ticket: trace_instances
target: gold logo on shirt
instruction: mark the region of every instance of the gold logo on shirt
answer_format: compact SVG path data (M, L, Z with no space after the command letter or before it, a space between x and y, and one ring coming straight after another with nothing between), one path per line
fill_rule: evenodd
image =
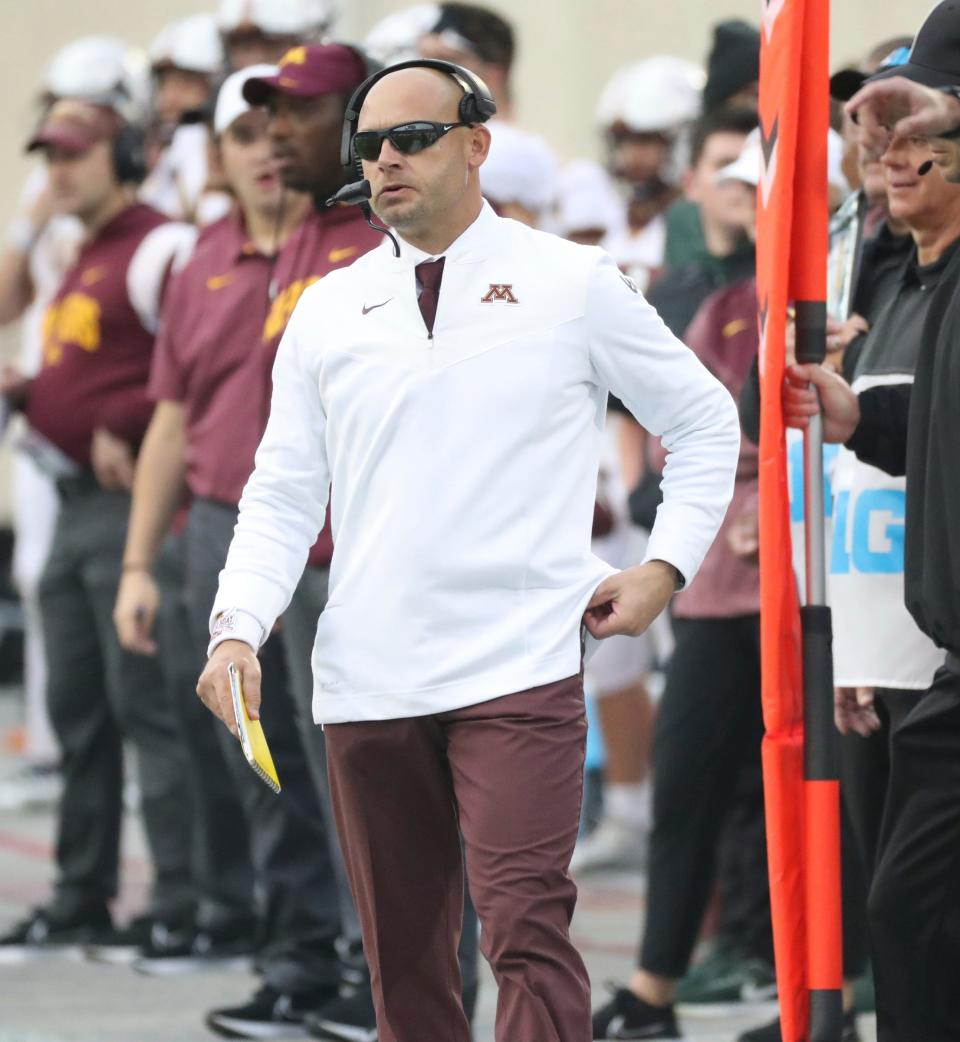
M311 276L305 279L299 280L292 283L279 293L273 301L270 311L265 321L262 333L263 342L269 342L282 334L299 299L306 288L318 280L320 276Z
M229 284L235 279L235 272L227 272L223 274L212 276L206 280L206 285L207 289L213 291L219 290Z
M331 250L328 255L328 261L331 263L336 263L358 253L358 246L346 246L348 247L336 248Z
M74 344L88 352L97 351L101 343L101 307L99 301L85 294L73 292L51 305L45 313L43 325L43 349L44 365L55 365L62 361L64 344Z

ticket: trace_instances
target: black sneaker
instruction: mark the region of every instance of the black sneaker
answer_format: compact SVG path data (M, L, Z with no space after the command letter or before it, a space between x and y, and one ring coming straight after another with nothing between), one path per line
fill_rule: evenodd
M746 1005L768 1006L767 1015L776 1013L777 985L774 967L765 960L748 956L736 945L721 942L708 957L692 969L677 985L675 1004L684 1016L704 1016L711 1017L741 1013ZM760 1017L764 1012L757 1011Z
M318 1010L336 996L336 990L326 989L303 995L292 995L283 993L265 984L257 991L249 1002L239 1006L213 1010L208 1013L205 1019L207 1026L216 1033L226 1038L255 1039L279 1039L302 1036L305 1015Z
M50 909L38 909L0 935L0 964L9 965L47 956L80 956L85 946L107 938L113 934L113 925L107 908L92 907L66 915Z
M779 1018L770 1023L743 1033L738 1038L737 1042L782 1042L782 1036ZM850 1011L843 1014L841 1042L861 1042L854 1011Z
M156 922L132 965L136 971L149 976L171 975L199 970L212 970L249 969L255 949L254 927L245 922L218 929L198 929L191 924L173 925Z
M115 965L129 965L138 957L140 949L148 942L155 921L148 915L133 918L125 927L114 928L94 942L84 947L84 955L91 961Z
M304 1023L311 1036L319 1039L343 1042L377 1042L378 1035L372 994L369 986L364 986L345 993L315 1013L308 1014L304 1019Z
M625 988L613 988L611 1001L593 1013L593 1039L597 1042L628 1040L677 1040L682 1038L672 1006L660 1007L652 1006Z

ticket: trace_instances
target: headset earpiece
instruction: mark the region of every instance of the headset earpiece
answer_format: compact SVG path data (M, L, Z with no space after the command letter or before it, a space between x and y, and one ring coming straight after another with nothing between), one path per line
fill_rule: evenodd
M120 184L141 183L147 174L146 146L143 131L137 126L128 122L122 122L113 137L113 162L115 175Z
M350 144L352 136L345 117L344 128L341 143L341 164L344 170L344 176L348 181L363 179L362 166L360 159L352 157ZM340 43L354 53L364 65L366 76L364 84L383 71L384 66L356 44L339 41L333 41ZM349 110L349 102L346 109ZM355 96L356 90L351 97Z

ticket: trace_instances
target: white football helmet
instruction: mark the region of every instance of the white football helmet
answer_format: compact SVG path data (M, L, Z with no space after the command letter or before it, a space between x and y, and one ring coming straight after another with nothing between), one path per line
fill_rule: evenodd
M224 63L223 45L216 19L210 14L198 14L167 25L155 38L148 49L149 65L154 69L165 65L214 77L222 71Z
M217 16L218 27L222 33L228 33L244 27L252 27L269 36L296 36L305 40L318 39L329 33L337 15L337 10L334 0L221 0Z

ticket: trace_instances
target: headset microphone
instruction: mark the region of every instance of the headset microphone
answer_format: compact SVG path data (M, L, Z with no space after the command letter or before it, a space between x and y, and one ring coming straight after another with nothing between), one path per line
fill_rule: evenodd
M363 179L345 185L325 202L325 207L339 204L352 205L360 205L371 198L372 192L369 180Z
M325 207L336 205L358 205L361 209L366 223L374 230L386 236L392 242L395 257L400 257L400 249L397 240L388 228L374 223L372 219L372 212L369 202L373 191L368 180L362 179L345 185L325 202Z
M917 172L919 176L924 176L930 172L933 168L934 164L934 160L927 160L919 167Z

